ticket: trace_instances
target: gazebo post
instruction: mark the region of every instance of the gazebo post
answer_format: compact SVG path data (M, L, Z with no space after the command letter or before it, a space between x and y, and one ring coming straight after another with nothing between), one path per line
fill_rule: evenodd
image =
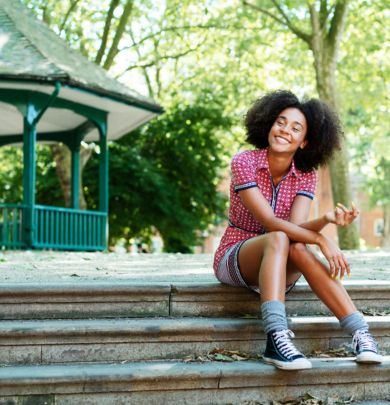
M34 238L34 218L35 192L36 170L36 135L37 137L35 120L37 112L36 106L29 100L27 103L24 118L23 147L23 196L24 214L22 218L23 224L23 242L29 247L33 246Z
M107 118L105 118L99 122L97 126L99 131L99 143L100 149L99 172L99 211L103 212L107 214L106 219L106 224L104 232L104 238L106 245L108 242L108 216L109 194L109 186L108 157L109 155L107 137Z
M77 209L79 208L79 199L80 177L80 144L74 145L71 149L71 176L72 182L71 186L72 204L72 208Z

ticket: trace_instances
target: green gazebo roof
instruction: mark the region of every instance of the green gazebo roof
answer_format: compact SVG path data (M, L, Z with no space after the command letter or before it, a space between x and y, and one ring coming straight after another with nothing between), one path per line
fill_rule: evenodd
M31 11L17 0L0 0L0 88L24 89L49 94L53 93L53 84L57 81L62 84L59 97L94 107L108 112L108 139L115 139L146 122L163 111L161 107L151 100L140 95L123 84L109 76L105 70L91 62L79 53L70 49L66 43L45 24L35 18ZM71 111L57 111L53 108L46 113L38 127L39 132L65 131L82 124L84 119ZM0 101L0 109L2 116L0 123L0 135L22 134L22 121L19 126L15 122L17 111ZM93 129L84 140L98 140L98 133Z

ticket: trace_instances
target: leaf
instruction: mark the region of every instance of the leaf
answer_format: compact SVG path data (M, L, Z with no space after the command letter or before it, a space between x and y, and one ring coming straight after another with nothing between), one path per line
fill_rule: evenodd
M213 359L217 361L233 362L234 360L229 356L221 354L215 354L214 356L213 354Z
M364 315L373 316L385 316L390 315L390 309L386 309L380 310L371 308L367 308L367 309L362 310L362 312Z
M316 350L311 353L310 355L311 357L326 358L335 358L350 357L354 356L353 352L347 347L341 347L339 348L333 349L329 349L324 351L320 350Z

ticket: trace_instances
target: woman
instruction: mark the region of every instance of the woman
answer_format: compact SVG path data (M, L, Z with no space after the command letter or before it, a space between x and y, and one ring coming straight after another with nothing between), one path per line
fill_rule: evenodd
M281 369L292 370L311 368L311 362L295 348L291 340L294 335L288 328L285 311L285 294L291 290L302 274L313 291L340 321L340 325L353 336L353 346L359 363L382 363L382 357L378 352L376 343L368 331L368 325L353 303L340 281L350 270L347 260L334 242L319 232L329 223L341 226L349 225L358 215L358 209L352 204L351 210L339 203L336 209L315 220L307 221L315 190L317 177L315 169L329 161L335 150L340 148L342 134L338 117L326 104L316 99L302 102L290 91L277 91L268 94L256 101L246 115L247 141L257 149L239 152L232 160L232 177L230 193L229 225L224 234L215 255L214 268L216 276L222 283L250 288L260 293L263 326L268 338L263 359ZM327 265L321 261L307 248L307 244L317 245L327 260Z

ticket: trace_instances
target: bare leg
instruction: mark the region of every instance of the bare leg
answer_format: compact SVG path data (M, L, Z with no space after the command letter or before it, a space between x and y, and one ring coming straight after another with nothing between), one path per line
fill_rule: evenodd
M289 240L286 234L282 232L270 232L270 233L253 238L244 242L239 252L238 260L242 276L249 285L258 285L261 292L261 302L276 300L284 303L285 297L287 260L289 252Z
M299 243L294 243L290 245L289 264L290 271L294 273L294 269L298 269L304 276L313 291L319 298L331 311L339 320L357 311L356 307L342 284L338 281L331 278L328 271L327 267L307 248L305 244Z

